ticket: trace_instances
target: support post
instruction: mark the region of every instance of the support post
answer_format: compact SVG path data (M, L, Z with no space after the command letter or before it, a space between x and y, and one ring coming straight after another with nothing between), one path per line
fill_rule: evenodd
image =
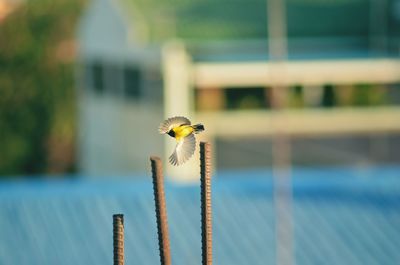
M158 236L160 256L160 261L161 265L171 265L170 245L168 227L166 206L165 197L164 186L164 182L162 170L162 163L159 157L152 156L150 159L151 163L152 174L155 205L157 224Z
M290 162L291 158L290 141L289 137L282 131L277 131L272 137L273 145L272 149L273 155L273 170L274 192L274 199L276 215L276 265L290 265L295 264L294 255L293 229L291 181ZM271 76L275 83L272 88L272 109L279 113L284 107L288 98L287 89L285 85L286 74L285 63L288 57L287 44L287 28L286 5L285 0L267 0L268 33L269 53L270 59L276 66Z
M123 214L117 214L113 215L113 252L114 256L113 261L114 259L114 265L124 265L124 225Z
M201 214L202 248L202 265L212 265L212 216L211 193L211 155L210 144L206 142L200 142L200 162L201 184Z
M191 74L192 76L191 67L192 62L183 42L176 40L170 42L163 46L162 55L162 67L164 83L164 118L178 116L193 117L194 95L194 91L191 84L192 83ZM198 168L193 159L178 167L172 165L168 163L165 164L165 169L166 175L171 177L175 180L182 181L194 181L199 176L196 172ZM168 158L177 143L165 136L165 153L164 157Z

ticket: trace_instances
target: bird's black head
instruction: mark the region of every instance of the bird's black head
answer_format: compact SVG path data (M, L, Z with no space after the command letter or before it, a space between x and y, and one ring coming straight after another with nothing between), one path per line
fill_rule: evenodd
M172 137L175 137L175 133L172 129L168 131L167 134Z

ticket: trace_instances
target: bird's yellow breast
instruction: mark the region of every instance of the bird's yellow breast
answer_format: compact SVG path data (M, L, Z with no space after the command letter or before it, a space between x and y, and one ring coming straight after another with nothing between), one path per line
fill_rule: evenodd
M178 141L187 136L191 134L194 130L192 126L188 125L183 125L176 127L172 129L175 133L175 137L177 141Z

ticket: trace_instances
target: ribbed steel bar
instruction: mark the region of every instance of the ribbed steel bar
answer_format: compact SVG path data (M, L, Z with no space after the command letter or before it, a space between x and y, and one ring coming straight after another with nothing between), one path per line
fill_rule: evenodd
M210 144L206 142L200 142L200 162L201 184L201 214L202 248L202 265L212 265L212 217L211 194L211 151Z
M164 182L162 170L162 163L159 157L152 156L150 158L152 171L153 185L155 205L157 224L160 256L161 265L171 265L170 245L168 227L166 206L165 197L164 186Z
M114 265L124 265L124 225L123 214L117 214L113 215L113 247L114 261Z

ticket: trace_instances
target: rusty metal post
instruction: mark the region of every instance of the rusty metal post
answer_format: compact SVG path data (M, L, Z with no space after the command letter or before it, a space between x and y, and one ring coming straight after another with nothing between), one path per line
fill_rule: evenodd
M113 237L114 265L124 265L124 225L123 214L116 214L114 215L113 216Z
M164 187L164 182L162 170L162 163L159 157L152 156L150 158L152 171L153 185L155 204L159 244L160 258L161 265L171 265L171 261L170 248L168 227L166 207Z
M212 217L211 194L211 155L210 144L206 142L200 142L200 162L201 184L201 214L202 248L202 265L212 265Z

